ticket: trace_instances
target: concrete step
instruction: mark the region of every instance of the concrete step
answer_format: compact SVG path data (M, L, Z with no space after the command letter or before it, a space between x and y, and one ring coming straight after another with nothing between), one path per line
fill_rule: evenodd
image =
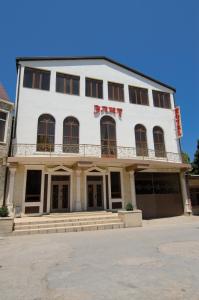
M96 230L115 229L124 228L124 224L121 222L116 222L114 223L109 223L99 224L99 223L87 225L69 226L65 226L37 229L31 229L15 230L13 231L13 235L26 235L33 234L52 233L57 233L70 232L85 231Z
M53 220L50 222L46 222L41 224L35 223L37 224L33 223L29 224L17 223L14 225L14 229L17 230L37 229L48 228L56 227L60 227L84 225L101 224L115 223L119 223L122 221L117 217L113 217L111 218L106 218L87 220L71 220L73 221L64 220L53 222Z
M108 219L118 219L118 215L116 214L111 213L109 214L90 215L69 216L63 217L52 218L48 216L36 217L34 219L28 220L28 218L16 219L15 218L15 222L14 222L16 226L21 225L37 225L49 223L56 223L73 222L88 221L92 221Z

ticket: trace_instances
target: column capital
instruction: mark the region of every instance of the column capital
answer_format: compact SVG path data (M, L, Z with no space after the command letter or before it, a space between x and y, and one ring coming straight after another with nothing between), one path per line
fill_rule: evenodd
M77 176L80 176L82 172L82 170L78 169L75 171Z

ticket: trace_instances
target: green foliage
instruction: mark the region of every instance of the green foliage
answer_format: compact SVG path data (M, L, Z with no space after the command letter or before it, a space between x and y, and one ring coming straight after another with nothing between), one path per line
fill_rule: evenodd
M197 140L197 148L195 153L193 162L192 163L192 169L193 167L192 172L194 174L199 175L199 140Z
M6 206L2 206L0 209L0 217L8 217L9 213L8 208Z
M191 164L189 163L191 163L190 158L188 154L189 153L183 152L181 153L182 157L182 161L185 163Z
M133 210L133 206L132 203L128 202L130 203L127 203L126 208L127 211L132 211Z

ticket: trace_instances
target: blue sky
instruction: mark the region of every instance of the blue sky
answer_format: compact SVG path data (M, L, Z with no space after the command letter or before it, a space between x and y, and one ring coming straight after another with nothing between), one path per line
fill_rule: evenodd
M173 86L177 88L176 99L177 104L181 106L184 135L182 141L183 150L188 152L192 159L196 146L196 141L199 137L199 89L196 88L199 83L199 22L197 18L199 14L199 1L195 0L122 0L78 0L74 1L64 0L44 0L24 1L20 0L14 1L1 1L0 26L0 80L6 88L11 99L15 99L16 72L15 61L15 56L48 56L105 55Z

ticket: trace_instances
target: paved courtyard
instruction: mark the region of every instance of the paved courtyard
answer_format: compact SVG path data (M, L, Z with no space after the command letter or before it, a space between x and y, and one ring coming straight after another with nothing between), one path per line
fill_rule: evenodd
M180 217L172 219L168 222L162 220L145 222L142 228L70 233L7 237L0 237L0 299L7 300L11 299L36 300L42 299L107 300L155 299L168 300L188 299L199 300L199 217Z

